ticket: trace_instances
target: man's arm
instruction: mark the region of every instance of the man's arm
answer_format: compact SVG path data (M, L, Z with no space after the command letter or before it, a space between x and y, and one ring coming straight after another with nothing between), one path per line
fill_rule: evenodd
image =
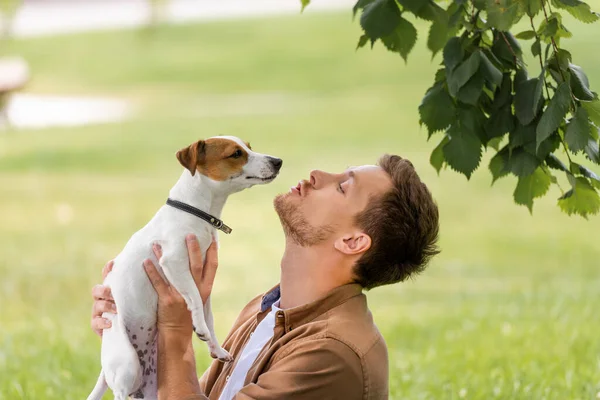
M191 316L184 299L181 295L162 278L151 261L148 259L143 262L145 270L158 296L158 311L157 316L158 338L158 396L160 400L185 400L208 399L201 392L196 373L195 358L191 342L193 330ZM191 234L186 237L190 262L190 268L204 303L210 294L217 266L217 247L214 241L206 252L207 262L203 263L200 248L196 237ZM154 247L155 255L160 259L161 249Z
M364 399L363 373L360 358L350 347L335 339L325 338L323 339L302 341L288 349L275 359L269 370L261 375L256 383L245 386L233 397L234 400L299 399Z
M197 376L195 358L191 340L186 347L185 342L180 334L174 335L169 332L159 332L158 341L158 395L159 399L188 400L207 399L201 392ZM191 335L186 336L191 339Z

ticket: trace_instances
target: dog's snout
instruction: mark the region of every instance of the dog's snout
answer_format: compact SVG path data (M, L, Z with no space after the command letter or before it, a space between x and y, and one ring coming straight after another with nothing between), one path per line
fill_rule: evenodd
M276 170L279 171L281 167L283 162L282 159L277 158L273 157L269 157L269 161Z

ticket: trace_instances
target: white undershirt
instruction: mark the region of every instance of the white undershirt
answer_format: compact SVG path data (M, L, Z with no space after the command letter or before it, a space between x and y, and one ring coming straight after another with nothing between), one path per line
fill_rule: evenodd
M243 387L248 371L260 352L266 344L274 335L275 317L277 311L281 310L279 307L279 299L272 306L271 310L257 326L255 330L251 335L250 339L243 349L242 353L221 394L218 400L231 400Z

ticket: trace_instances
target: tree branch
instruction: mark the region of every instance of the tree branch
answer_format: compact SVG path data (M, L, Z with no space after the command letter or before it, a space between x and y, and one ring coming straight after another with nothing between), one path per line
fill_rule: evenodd
M541 43L541 42L534 26L533 19L532 15L531 17L530 15L530 20L531 26L536 38L537 43ZM547 82L545 78L545 73L542 77L546 90L548 100L549 98L550 100L550 96ZM544 69L543 63L541 55L541 48L538 54L539 61L541 69L541 73L543 73Z

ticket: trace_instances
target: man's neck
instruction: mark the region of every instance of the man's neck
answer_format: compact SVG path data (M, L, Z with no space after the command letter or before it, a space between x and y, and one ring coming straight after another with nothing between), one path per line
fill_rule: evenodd
M280 308L285 309L296 307L313 302L323 297L332 290L351 281L343 277L343 266L339 265L339 260L324 257L317 247L302 247L292 242L288 238L281 264L281 274L280 287L281 293Z

